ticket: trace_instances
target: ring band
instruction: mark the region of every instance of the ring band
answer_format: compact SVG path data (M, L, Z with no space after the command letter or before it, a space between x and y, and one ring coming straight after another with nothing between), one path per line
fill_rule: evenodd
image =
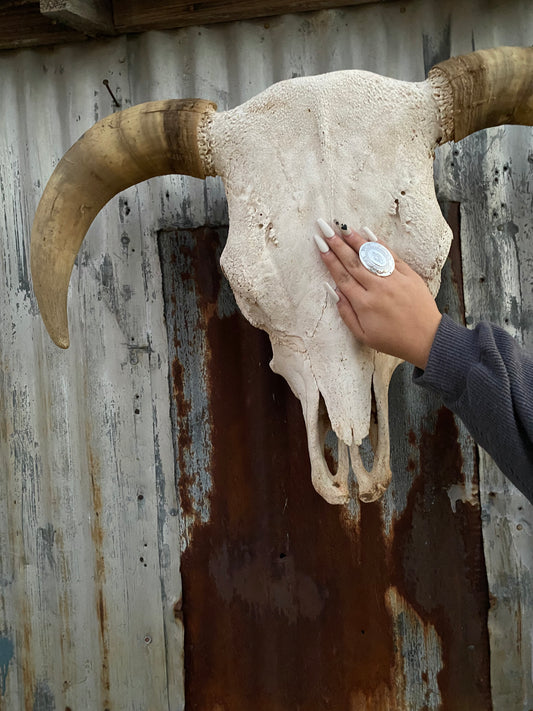
M370 272L379 276L384 277L391 275L395 268L395 262L392 253L384 246L378 243L372 242L366 242L359 248L359 258L363 266Z

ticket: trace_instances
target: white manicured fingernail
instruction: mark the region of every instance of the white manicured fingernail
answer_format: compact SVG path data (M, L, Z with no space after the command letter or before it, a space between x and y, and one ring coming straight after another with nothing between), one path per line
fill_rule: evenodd
M377 237L369 227L365 226L361 228L364 233L365 233L369 240L370 241L375 242L379 241Z
M313 236L316 244L321 253L326 253L329 251L329 247L322 237L321 238L318 234L314 234Z
M317 224L318 224L321 231L326 238L330 238L335 236L335 232L327 222L321 218L317 218Z
M335 303L339 302L340 298L336 291L335 290L328 282L324 282L324 285L329 293L333 299Z

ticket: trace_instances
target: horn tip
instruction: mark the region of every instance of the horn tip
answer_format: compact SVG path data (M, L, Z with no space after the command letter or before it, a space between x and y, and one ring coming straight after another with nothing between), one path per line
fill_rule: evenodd
M68 327L67 323L53 323L47 322L47 318L43 318L44 324L51 339L55 345L62 349L68 349L70 345L70 340Z
M68 349L70 345L70 340L68 334L65 336L52 336L52 339L57 346L62 349Z

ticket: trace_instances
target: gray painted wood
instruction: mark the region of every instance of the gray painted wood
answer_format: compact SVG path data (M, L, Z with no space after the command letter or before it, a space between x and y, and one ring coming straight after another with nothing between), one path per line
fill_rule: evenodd
M461 202L461 240L466 322L473 326L483 319L501 325L525 347L533 348L532 309L533 251L531 209L531 188L533 184L533 133L528 127L503 127L478 133L453 146L443 148L439 188ZM532 538L533 506L504 477L488 455L481 451L479 464L480 494L484 526L484 545L492 603L489 618L494 708L530 708L533 698L533 682L531 673L533 613L532 599L533 553Z

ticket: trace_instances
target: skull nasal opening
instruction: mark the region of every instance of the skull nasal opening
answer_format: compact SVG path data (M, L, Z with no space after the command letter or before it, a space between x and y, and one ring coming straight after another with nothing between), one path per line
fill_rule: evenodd
M319 393L318 420L320 446L327 466L330 473L333 477L337 476L339 461L339 448L342 444L333 430L325 402L321 393ZM367 472L372 473L378 445L378 413L376 397L373 382L371 388L371 409L368 435L364 438L358 448L359 459Z
M328 469L332 476L336 476L338 471L338 448L339 444L338 439L333 430L325 402L321 393L319 393L318 420L320 446ZM334 481L334 485L338 485Z
M378 414L377 403L374 388L374 384L372 381L371 388L371 409L369 427L369 434L363 440L359 446L359 456L362 463L367 472L372 472L378 444Z

